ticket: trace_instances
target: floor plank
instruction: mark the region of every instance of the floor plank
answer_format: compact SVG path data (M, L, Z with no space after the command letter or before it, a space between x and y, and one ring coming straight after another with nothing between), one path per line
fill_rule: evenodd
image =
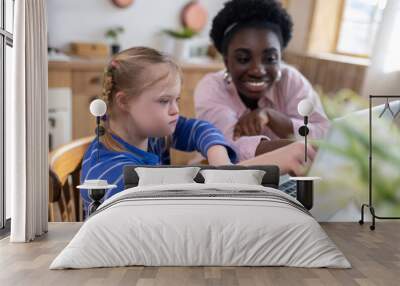
M0 239L0 285L4 286L9 285L123 285L149 286L175 286L186 285L203 286L226 285L232 286L297 285L313 286L326 285L340 285L383 286L400 285L398 274L400 270L400 221L379 221L375 231L370 231L368 225L361 226L356 223L325 223L321 224L330 237L343 252L352 264L353 269L315 269L280 267L128 267L77 270L65 270L49 271L48 267L57 254L64 248L80 227L82 223L50 223L48 233L31 243L10 243L8 238Z

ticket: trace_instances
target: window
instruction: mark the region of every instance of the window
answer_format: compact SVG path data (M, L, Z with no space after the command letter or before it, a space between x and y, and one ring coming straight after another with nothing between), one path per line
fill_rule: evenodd
M389 34L388 44L386 46L385 53L385 57L383 63L383 72L390 73L400 71L400 56L399 52L400 48L400 39L399 35L398 28L400 24L400 3L396 2L397 6L392 6L390 12L391 12L388 18L392 21L389 21L391 25L390 29Z
M343 9L336 50L339 53L362 56L368 57L371 53L378 27L381 21L383 9L386 5L386 0L344 0Z
M11 77L13 64L12 61L13 33L14 0L0 0L0 64L1 62L0 71L0 230L1 228L0 235L9 230L10 214L10 195L6 193L4 184L5 174L5 157L4 159L5 152L4 148L5 114L4 105L5 107L5 99L11 91Z

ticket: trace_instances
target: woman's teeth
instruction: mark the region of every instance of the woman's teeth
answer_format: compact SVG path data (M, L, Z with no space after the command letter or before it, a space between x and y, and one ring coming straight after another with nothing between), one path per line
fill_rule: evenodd
M247 88L253 91L257 91L264 90L266 88L267 84L265 81L246 81L245 84Z
M257 87L265 85L265 82L247 82L248 85Z

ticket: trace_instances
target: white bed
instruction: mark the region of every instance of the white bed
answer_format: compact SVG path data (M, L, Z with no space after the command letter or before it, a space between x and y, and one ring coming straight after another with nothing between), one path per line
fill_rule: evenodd
M282 192L273 188L253 185L227 184L208 184L190 183L152 186L137 186L123 191L105 201L99 208L84 224L72 240L50 265L50 269L108 267L135 265L158 266L276 266L350 268L350 264L343 254L330 239L318 223L298 201Z

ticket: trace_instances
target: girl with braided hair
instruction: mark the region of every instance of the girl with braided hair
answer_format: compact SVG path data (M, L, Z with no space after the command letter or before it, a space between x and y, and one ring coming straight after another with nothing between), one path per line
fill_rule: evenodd
M92 179L104 179L118 187L107 192L105 199L123 190L123 166L128 165L149 165L170 164L169 147L184 151L198 151L213 165L223 165L237 163L237 157L235 151L225 140L221 132L208 122L195 119L189 119L179 116L178 104L181 87L181 79L179 67L167 56L153 49L144 47L134 47L116 54L105 69L103 85L103 99L107 106L107 112L104 119L105 134L92 142L85 154L82 164L81 182ZM91 201L86 190L82 188L81 193L84 203L85 214Z

